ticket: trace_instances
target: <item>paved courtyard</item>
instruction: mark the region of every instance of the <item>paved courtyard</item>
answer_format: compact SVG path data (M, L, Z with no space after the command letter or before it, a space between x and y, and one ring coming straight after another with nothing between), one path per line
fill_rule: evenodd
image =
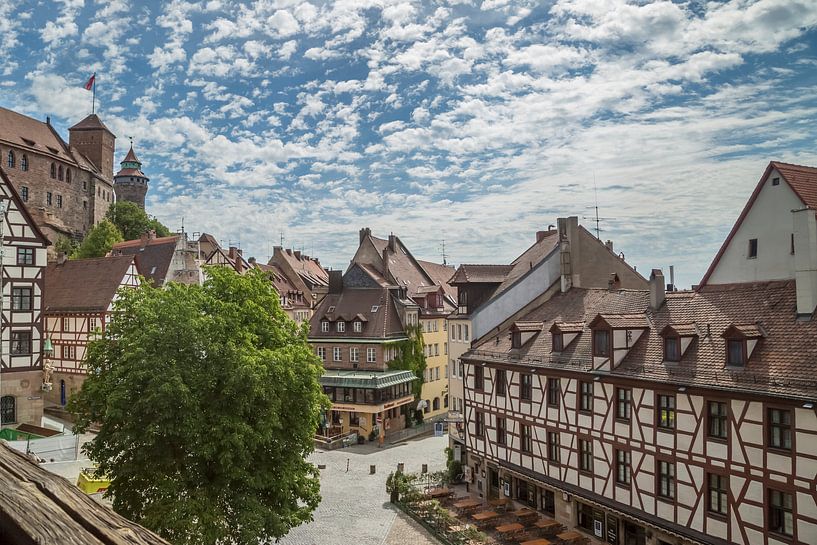
M316 464L326 464L326 469L321 471L321 487L322 501L314 514L314 522L293 529L280 543L287 545L391 545L403 544L433 545L437 543L418 525L390 506L388 495L385 491L385 480L389 472L394 471L399 462L405 463L405 472L419 472L423 463L427 463L431 472L446 468L444 450L448 443L447 437L423 437L380 449L367 445L350 447L333 451L317 451L309 459ZM376 464L376 475L369 475L369 464ZM348 459L349 471L345 471Z

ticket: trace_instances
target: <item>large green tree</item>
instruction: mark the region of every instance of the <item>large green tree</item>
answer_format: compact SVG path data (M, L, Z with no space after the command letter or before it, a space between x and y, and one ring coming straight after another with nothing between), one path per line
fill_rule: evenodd
M93 258L105 256L111 249L113 245L123 240L122 233L114 224L107 220L102 220L90 229L81 243L72 256L78 258Z
M144 287L122 291L112 320L101 339L91 342L87 357L88 377L71 403L79 433L98 422L100 432L86 447L87 455L113 480L109 490L115 511L153 530L175 544L258 544L285 535L291 527L310 520L320 500L318 472L305 458L311 451L320 411L329 405L317 381L323 368L306 341L306 330L288 318L280 306L278 295L263 274L255 270L241 276L224 267L210 267L204 286L171 284L162 289Z
M133 202L125 201L121 201L110 206L106 214L106 218L119 228L125 240L132 240L140 238L141 235L149 230L154 230L157 236L161 237L170 235L170 230L154 218L150 218L146 212L139 206Z

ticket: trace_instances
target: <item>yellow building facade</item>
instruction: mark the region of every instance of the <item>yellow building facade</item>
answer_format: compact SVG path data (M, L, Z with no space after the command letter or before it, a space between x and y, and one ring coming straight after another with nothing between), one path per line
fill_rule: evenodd
M422 328L426 366L421 394L421 398L425 401L424 414L424 419L443 418L447 415L449 402L448 393L448 375L449 371L448 356L448 340L447 323L444 315L439 315L424 317L420 316L420 324Z

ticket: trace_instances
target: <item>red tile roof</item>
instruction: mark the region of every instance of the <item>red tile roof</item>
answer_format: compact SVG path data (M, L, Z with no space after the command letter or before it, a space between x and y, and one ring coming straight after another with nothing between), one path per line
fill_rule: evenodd
M318 342L321 337L335 338L340 337L352 339L357 338L365 338L384 339L404 337L404 331L394 299L388 288L358 288L344 287L341 294L327 294L316 308L310 323L310 338ZM354 332L351 326L347 326L345 332L337 333L334 322L340 319L351 321L358 316L364 317L362 332L358 333ZM321 322L326 317L333 322L329 332L321 332ZM328 310L333 307L331 314Z
M97 114L90 114L82 120L73 126L69 128L69 131L74 130L90 130L103 129L113 134L108 128L101 120Z
M161 287L167 277L178 241L179 235L172 235L148 240L138 239L115 244L112 248L111 255L135 255L137 259L137 264L142 275L152 284L157 287Z
M501 284L507 277L513 268L513 265L473 264L461 264L448 282L453 285L468 283L488 283Z
M69 260L61 264L51 263L45 268L43 301L43 312L66 312L71 311L104 312L108 309L116 292L134 261L133 255L90 259Z
M776 169L797 194L806 206L817 209L817 168L774 161L769 164Z
M817 377L814 364L817 359L817 320L797 320L795 285L793 281L772 282L709 286L698 291L668 293L665 302L657 312L649 309L649 292L640 290L609 290L573 288L566 293L560 293L525 316L523 320L542 320L547 331L554 323L587 321L594 315L640 314L650 325L611 374L667 384L685 385L813 400L817 397ZM559 354L552 354L550 335L539 333L534 340L512 354L507 329L485 339L474 352L463 357L483 361L495 361L502 358L524 364L559 367L581 372L592 368L590 329L586 325L578 339ZM721 335L736 324L752 335L763 334L744 368L726 367L726 339ZM694 323L698 334L678 363L667 364L663 360L663 339L660 334L666 327Z

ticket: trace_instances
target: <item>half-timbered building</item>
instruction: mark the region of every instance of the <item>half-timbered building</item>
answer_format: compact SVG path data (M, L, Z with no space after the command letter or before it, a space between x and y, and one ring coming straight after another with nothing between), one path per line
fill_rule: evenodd
M0 292L2 296L2 326L0 330L0 424L31 423L39 425L42 414L42 322L41 309L43 293L43 271L46 265L48 241L28 212L2 167L0 167L0 200L5 209L3 216L2 269L0 276Z
M751 200L700 288L693 291L667 291L662 271L652 271L648 290L600 289L563 285L558 293L484 338L464 355L466 440L468 451L468 475L482 496L506 496L550 514L564 524L582 530L592 543L653 545L702 544L780 545L817 543L817 378L815 374L817 323L814 316L817 297L817 215L809 206L779 211L777 221L788 221L788 227L769 224L769 228L791 236L791 262L773 271L776 278L747 281L738 259L729 256L739 233L765 241L760 222L740 224L751 215ZM772 166L764 175L752 199L767 190L773 194L794 169ZM813 194L817 187L817 169L797 168L797 194ZM753 257L743 257L749 267L756 267Z
M87 374L87 369L84 363L88 342L97 336L103 334L109 322L119 289L125 287L137 287L139 283L139 273L134 255L124 255L92 259L62 260L48 265L45 274L45 294L43 308L47 336L50 340L53 352L49 359L54 371L51 380L53 388L44 394L47 403L64 406L70 396L81 388Z

